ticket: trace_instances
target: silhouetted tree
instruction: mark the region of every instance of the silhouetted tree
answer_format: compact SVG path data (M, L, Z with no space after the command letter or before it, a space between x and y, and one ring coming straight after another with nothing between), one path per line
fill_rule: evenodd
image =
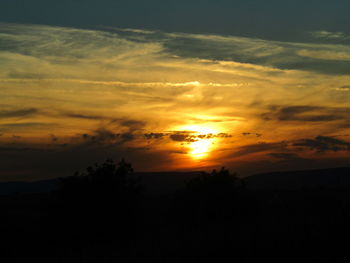
M184 220L191 221L195 224L205 225L209 222L226 218L231 218L234 214L234 210L237 193L241 186L236 174L232 174L226 169L223 166L220 171L213 170L211 174L204 173L200 176L189 181L185 190L182 196L182 204L181 213L185 216Z
M237 174L230 174L229 170L222 167L220 171L218 172L214 169L211 174L204 173L202 176L195 178L188 182L187 187L188 191L198 195L203 195L209 198L212 198L223 195L229 195L234 194L236 190L240 187L241 183L237 178Z
M58 192L58 199L60 207L59 213L62 219L60 223L67 230L75 232L81 236L85 236L90 235L96 237L97 232L102 233L105 238L107 236L119 239L126 236L127 232L131 233L132 223L137 216L140 188L136 180L132 178L133 169L131 165L123 160L116 165L113 160L109 159L101 164L96 164L92 167L88 167L84 173L77 173L73 176L61 179L60 188ZM118 236L114 235L118 232Z
M85 173L77 173L73 176L60 179L60 195L90 195L91 198L98 199L104 197L119 196L136 193L140 190L135 179L131 178L130 176L133 172L132 166L123 159L116 165L112 159L107 159L104 163L100 164L96 163L94 167L88 167Z

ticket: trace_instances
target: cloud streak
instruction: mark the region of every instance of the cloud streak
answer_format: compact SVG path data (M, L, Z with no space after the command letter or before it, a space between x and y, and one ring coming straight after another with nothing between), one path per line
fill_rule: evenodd
M350 151L350 142L349 142L339 139L333 137L323 136L317 136L316 138L312 139L304 139L297 142L292 145L296 146L300 146L304 147L321 152L331 151L335 152L340 151Z
M311 36L312 36L315 38L323 39L338 40L343 40L350 39L350 36L349 36L342 32L333 32L322 30L324 31L316 31L310 32Z
M346 123L350 120L349 116L350 108L344 108L313 106L300 105L298 106L271 106L272 110L269 112L262 114L262 119L267 120L289 121L310 122L319 122L344 121Z
M5 111L7 110L1 111L0 112L0 119L13 118L21 118L31 116L36 114L39 112L38 109L34 108L27 108L25 109L20 109L12 110Z

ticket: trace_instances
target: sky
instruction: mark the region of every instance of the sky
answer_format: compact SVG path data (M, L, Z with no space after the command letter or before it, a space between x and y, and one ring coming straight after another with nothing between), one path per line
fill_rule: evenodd
M350 1L229 1L77 1L1 0L0 8L0 181L45 179L68 175L107 158L119 159L124 157L133 164L136 171L207 170L224 166L243 175L278 170L291 170L347 166L350 160L350 19Z

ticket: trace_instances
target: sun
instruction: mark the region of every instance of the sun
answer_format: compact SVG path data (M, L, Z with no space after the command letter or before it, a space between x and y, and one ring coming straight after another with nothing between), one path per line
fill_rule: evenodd
M213 139L199 139L198 141L190 143L189 147L191 149L189 153L193 159L203 159L203 158L208 156L210 152L213 143Z
M193 132L195 138L193 142L190 142L188 146L189 150L188 154L194 159L196 160L200 160L206 157L208 157L212 150L215 143L216 137L215 139L215 134L217 134L217 130L212 127L197 125L190 125L188 126L183 126L182 129L188 131Z

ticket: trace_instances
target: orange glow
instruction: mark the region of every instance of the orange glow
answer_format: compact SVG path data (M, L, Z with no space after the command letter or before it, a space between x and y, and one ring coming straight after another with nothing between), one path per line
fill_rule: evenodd
M198 141L194 142L192 142L189 146L191 150L189 153L193 159L202 159L208 156L211 150L212 150L213 142L214 139L199 139Z
M188 147L189 149L188 153L191 157L192 159L199 160L203 159L209 156L210 154L213 150L214 143L216 140L216 138L208 136L209 135L217 134L218 132L215 128L204 125L190 125L188 126L184 126L183 125L182 130L190 131L192 132L197 136L206 135L207 137L202 138L198 137L197 137L195 141L189 143Z

